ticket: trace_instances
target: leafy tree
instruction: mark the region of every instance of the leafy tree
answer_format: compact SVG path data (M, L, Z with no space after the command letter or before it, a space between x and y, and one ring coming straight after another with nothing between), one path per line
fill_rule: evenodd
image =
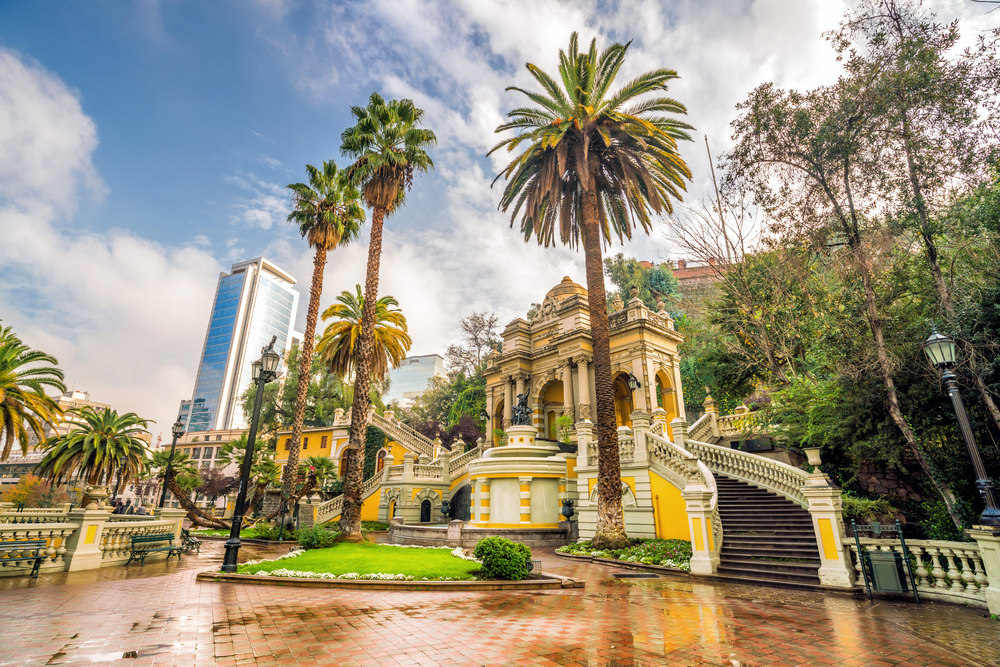
M633 287L638 289L638 296L647 308L655 312L660 311L660 304L665 304L678 296L678 284L667 264L662 263L648 267L635 259L625 257L623 253L619 253L612 257L607 258L604 263L605 273L617 288L617 293L624 302L628 302ZM609 297L608 308L611 308L612 293Z
M690 138L686 132L691 127L670 115L687 113L683 105L669 97L638 98L665 90L678 73L663 68L642 74L613 93L609 92L624 61L629 46L616 43L598 53L595 39L587 52L579 52L577 33L572 34L568 51L560 53L560 83L531 63L526 66L543 91L533 92L514 87L508 88L525 94L535 106L516 108L508 114L510 120L497 128L497 132L515 131L515 135L500 142L490 153L505 148L509 153L524 148L497 178L508 180L499 208L512 213L512 225L517 219L526 241L533 237L545 247L555 242L556 232L561 243L584 248L594 361L598 443L598 519L594 544L602 548L618 548L628 543L624 528L618 450L611 371L610 346L601 243L631 238L634 225L648 233L652 223L649 213L670 213L692 175L680 155L677 142Z
M425 113L408 99L387 101L373 92L366 107L351 107L357 124L342 133L342 153L355 161L348 170L352 182L361 189L366 204L372 211L371 236L367 262L363 312L361 320L360 353L355 369L355 387L352 415L363 416L368 415L371 366L375 361L375 335L383 220L398 210L404 204L406 191L411 187L415 170L424 172L433 167L433 162L425 150L436 143L436 136L432 131L418 127ZM350 540L361 540L362 473L365 465L362 444L364 419L353 419L349 447L345 454L345 485L341 529Z
M357 284L355 295L345 289L337 298L338 303L331 306L323 313L323 320L338 318L325 328L317 348L321 358L331 372L346 378L358 367L365 297ZM407 328L406 318L398 307L398 303L394 297L387 295L377 299L370 373L377 382L382 381L390 368L398 368L412 344Z
M29 443L29 430L39 442L44 441L46 427L53 428L63 415L57 403L44 392L47 386L62 392L66 391L63 372L55 366L56 359L40 351L32 350L13 334L11 327L0 328L0 434L3 440L0 461L7 461L15 439L20 443L23 454L27 454ZM40 366L34 364L53 364Z
M79 419L68 433L48 439L44 445L45 453L35 470L41 476L58 483L74 475L84 478L88 484L109 483L116 473L121 474L121 482L127 485L148 468L148 450L141 436L148 435L149 420L143 419L131 412L120 415L111 408L96 409L90 405L80 409L69 412Z
M493 313L484 311L472 313L459 321L462 337L462 343L458 345L449 345L446 351L446 362L451 370L463 372L466 376L470 377L483 368L487 354L500 342L497 331L499 324L499 318Z
M307 402L316 326L322 292L324 270L328 251L348 245L356 237L366 217L358 202L360 194L344 173L331 161L324 161L322 171L311 165L306 166L310 184L297 183L286 186L293 191L292 201L293 209L287 220L297 225L302 237L307 239L309 246L315 249L313 275L299 367L288 464L285 469L282 492L282 505L298 501L294 496L295 480L301 435Z
M209 468L198 471L203 483L194 490L214 503L218 497L226 494L238 486L239 482L239 475L230 476L226 475L218 468Z

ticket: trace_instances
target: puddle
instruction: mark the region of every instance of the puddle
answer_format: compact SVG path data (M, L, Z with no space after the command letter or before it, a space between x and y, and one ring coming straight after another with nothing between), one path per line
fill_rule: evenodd
M654 573L638 572L628 572L626 573L612 573L612 577L616 579L656 579L661 578L660 575Z

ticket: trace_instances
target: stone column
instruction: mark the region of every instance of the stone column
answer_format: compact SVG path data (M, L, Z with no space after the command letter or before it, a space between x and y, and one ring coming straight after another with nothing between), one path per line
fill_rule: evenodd
M581 420L576 423L576 432L578 448L577 459L577 463L578 467L585 467L591 465L588 452L590 442L593 438L593 424L588 420ZM597 464L595 460L592 464Z
M110 516L108 512L102 509L89 510L84 508L75 508L69 512L68 522L78 524L78 529L65 541L66 551L64 558L66 565L66 571L74 571L100 568L103 554L101 544L103 529Z
M578 368L580 414L576 417L581 421L591 419L590 403L589 380L589 372L588 367L591 357L585 355L577 359Z
M563 388L563 414L572 417L575 415L574 406L572 380L572 370L568 361L564 364L562 376Z
M698 485L685 488L681 494L686 503L686 512L688 517L692 548L692 556L690 562L690 570L692 574L711 575L716 574L719 563L719 558L712 533L712 512L711 505L713 497L713 492Z
M516 382L516 390L514 400L518 400L516 398L524 393L525 382L527 378L526 373L520 372L514 375Z
M451 453L449 450L442 448L440 454L439 458L441 466L441 476L442 480L446 485L450 483L450 461ZM461 440L457 441L461 443Z
M677 412L678 416L686 420L686 412L684 402L680 364L676 357L673 361L673 368L674 378L673 385L675 392Z
M649 410L651 414L654 410L659 407L656 394L656 373L653 359L647 358L643 366L645 373L645 389L649 402Z
M842 512L841 490L833 484L827 475L819 470L820 463L819 448L806 448L809 463L814 466L814 471L809 477L802 491L808 502L808 511L812 517L821 563L818 573L821 585L844 588L852 588L854 568L843 542L845 533Z
M313 504L310 498L303 497L298 500L298 506L299 528L307 528L312 527L315 523L318 504Z
M637 409L632 412L630 416L632 423L632 428L634 439L633 463L640 464L646 464L648 460L648 442L646 436L650 427L650 415L645 410Z
M687 449L686 443L688 435L688 425L686 421L678 417L671 421L670 425L670 429L672 437L672 442L682 449Z
M643 360L641 356L633 359L631 366L632 372L642 385L638 391L633 392L633 401L634 409L639 409L647 411L650 409L647 399L647 395L649 388L648 381L645 376Z
M403 463L404 469L402 482L412 482L414 479L414 463L415 455L411 452L406 452L403 457Z
M490 520L490 484L491 480L487 478L483 478L479 480L479 505L477 509L477 521L488 523Z
M974 526L967 532L979 545L981 561L985 569L985 573L988 580L988 586L984 591L989 613L1000 616L1000 530L991 526Z
M504 423L502 426L504 429L508 425L512 417L512 407L513 403L512 388L511 382L512 380L510 376L504 376L504 390L505 394L504 403Z
M532 477L528 476L518 478L520 486L520 523L525 524L531 523L530 490L530 485Z

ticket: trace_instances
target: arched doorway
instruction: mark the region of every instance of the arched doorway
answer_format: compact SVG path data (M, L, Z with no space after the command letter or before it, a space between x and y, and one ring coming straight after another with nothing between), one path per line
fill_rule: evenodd
M429 523L431 519L431 515L432 505L430 499L426 499L421 502L420 509L420 523Z
M624 373L619 373L616 377L613 384L616 421L618 426L632 426L630 415L634 410L634 406L632 392L628 384L628 374Z
M505 406L504 399L502 398L495 403L492 421L492 426L491 433L486 434L487 439L492 439L492 431L499 429L504 430L504 416ZM496 442L495 445L501 445L501 442Z
M380 450L377 456L376 472L381 472L385 465L385 459L388 451L384 450Z
M449 515L451 519L466 521L471 520L471 485L465 484L452 492L449 507Z
M339 469L339 476L344 479L346 470L346 460L342 453L340 458Z
M542 433L542 437L552 440L558 440L557 418L564 413L564 388L561 380L551 380L542 389L539 395L539 401L544 420Z

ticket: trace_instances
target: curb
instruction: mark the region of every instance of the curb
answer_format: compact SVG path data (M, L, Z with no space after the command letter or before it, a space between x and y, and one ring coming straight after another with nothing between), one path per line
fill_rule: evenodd
M556 552L555 556L559 558L584 562L591 562L595 564L638 571L648 571L670 576L687 579L691 577L690 572L685 570L664 566L631 562L614 559L594 557L582 555L564 554Z
M542 580L502 581L393 581L367 580L330 580L292 577L270 577L254 575L231 574L214 571L206 571L197 574L195 581L213 583L236 583L269 586L288 586L350 590L362 590L468 592L479 592L509 590L558 590L568 588L585 588L584 581L541 572L546 579Z

